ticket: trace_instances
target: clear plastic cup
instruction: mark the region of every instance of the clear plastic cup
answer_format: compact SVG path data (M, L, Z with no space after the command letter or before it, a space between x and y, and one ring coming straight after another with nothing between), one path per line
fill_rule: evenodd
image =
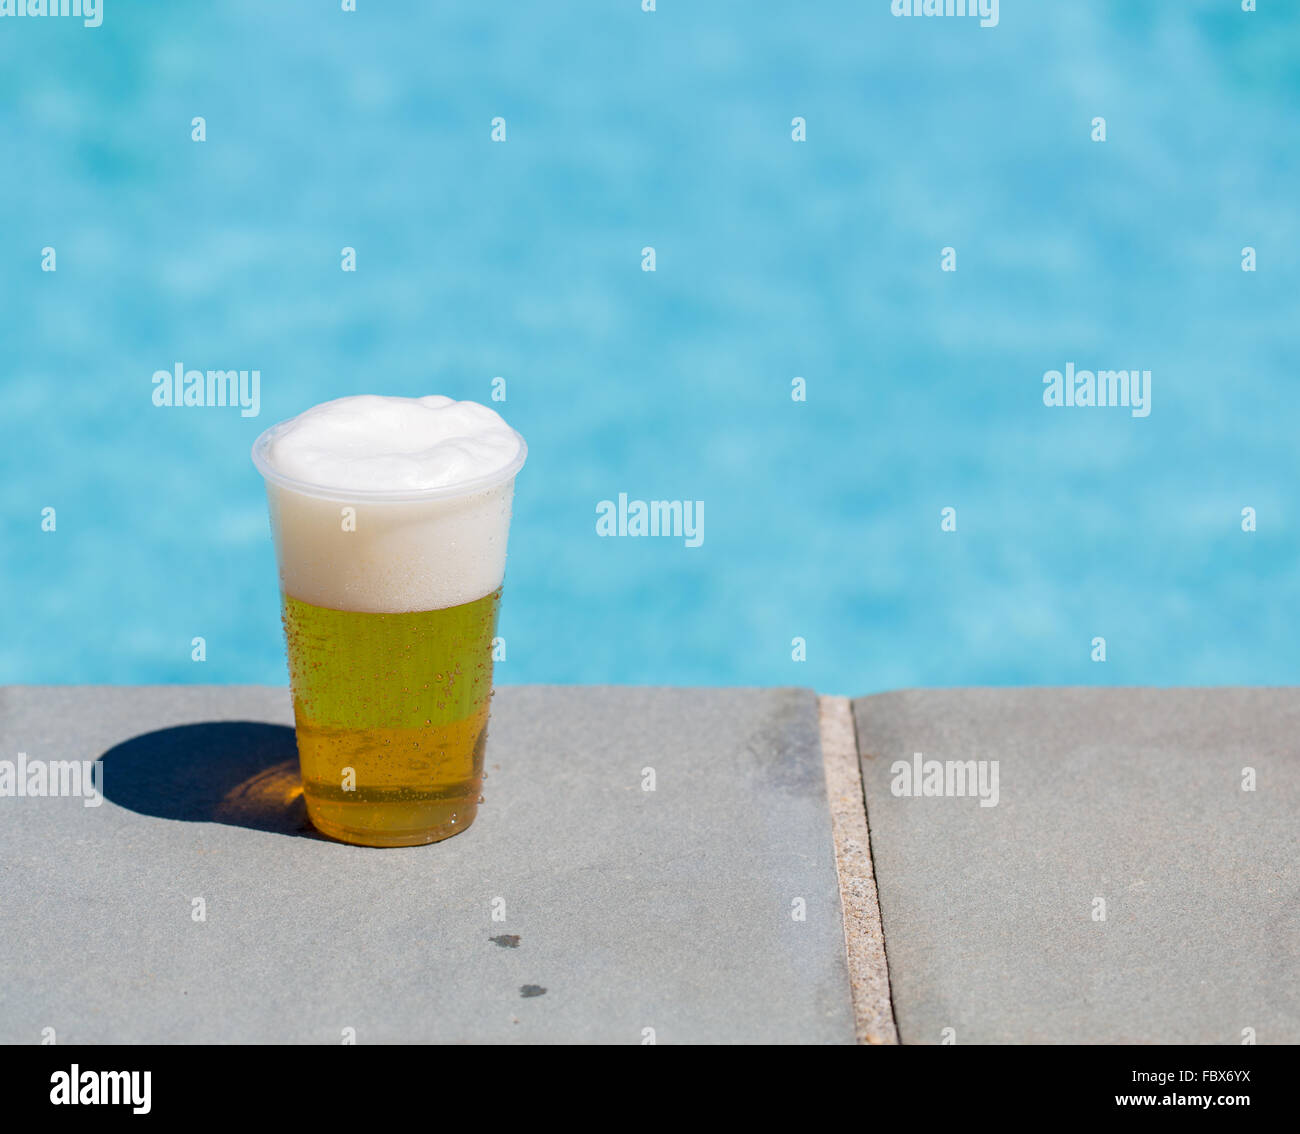
M419 491L341 491L285 477L269 464L268 448L278 426L272 426L253 444L252 459L265 480L281 585L283 619L305 801L311 821L322 833L347 842L373 846L408 846L438 841L464 830L474 821L480 796L492 684L494 652L515 477L527 456L523 438L515 461L491 475L442 488Z

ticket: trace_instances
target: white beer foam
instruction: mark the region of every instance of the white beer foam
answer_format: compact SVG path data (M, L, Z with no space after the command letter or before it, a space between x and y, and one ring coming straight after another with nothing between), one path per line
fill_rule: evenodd
M352 491L416 491L443 488L487 476L509 466L521 450L518 436L496 412L482 405L439 395L411 398L364 395L324 402L273 428L264 453L269 466L284 476L324 488Z
M502 584L516 464L522 452L522 441L496 413L481 405L434 395L417 399L361 396L325 403L268 430L254 451L263 463L284 593L314 605L349 611L400 612L442 609L484 597ZM456 485L486 479L487 485L456 494ZM383 499L381 493L404 494L402 499ZM434 494L424 499L411 496L425 490Z

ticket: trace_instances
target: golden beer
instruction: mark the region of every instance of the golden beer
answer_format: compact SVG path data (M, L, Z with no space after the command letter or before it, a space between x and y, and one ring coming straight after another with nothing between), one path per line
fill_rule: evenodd
M475 817L480 793L492 681L492 649L501 592L500 588L478 600L443 610L391 613L343 611L317 606L284 595L283 610L303 788L309 814L316 828L340 840L386 846L404 846L438 841L467 827Z
M493 675L493 650L504 571L515 476L526 460L526 443L491 408L439 396L405 398L362 395L323 403L265 431L253 445L253 461L265 480L277 561L304 797L310 819L321 832L347 842L388 848L437 842L470 827L479 804Z

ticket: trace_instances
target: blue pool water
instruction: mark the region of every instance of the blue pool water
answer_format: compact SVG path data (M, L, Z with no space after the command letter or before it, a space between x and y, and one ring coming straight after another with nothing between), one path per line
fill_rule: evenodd
M324 399L361 391L489 399L494 376L507 379L503 413L531 445L518 485L502 627L501 682L799 684L852 694L919 684L1284 683L1300 681L1297 480L1297 296L1300 292L1300 7L1273 2L1248 15L1232 0L1157 5L1003 0L996 29L959 19L892 18L887 0L790 5L664 0L649 14L637 2L383 4L318 2L106 3L102 28L61 19L0 19L0 382L4 608L0 680L10 682L284 682L272 549L250 442L265 426ZM1043 406L1042 374L1067 365L1152 371L1151 413ZM261 412L153 406L152 373L176 365L260 370ZM705 501L704 543L596 536L596 502L628 497ZM1258 272L1240 271L1244 245L1257 247ZM339 270L343 246L357 249L357 272ZM956 508L957 532L940 531L942 508ZM957 272L940 271L942 248L956 249ZM1241 531L1242 508L1256 508L1258 531ZM206 118L207 142L191 141L193 116ZM641 271L642 247L656 248L657 271ZM493 117L506 119L506 143L490 141ZM193 637L207 639L207 661L190 660ZM1090 660L1093 637L1106 638L1106 663ZM791 141L793 117L806 118L807 142ZM794 377L807 379L807 402L791 401Z

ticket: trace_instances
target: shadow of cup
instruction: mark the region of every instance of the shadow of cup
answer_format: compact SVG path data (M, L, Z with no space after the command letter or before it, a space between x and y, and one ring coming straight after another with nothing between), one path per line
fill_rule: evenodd
M103 753L103 795L110 801L139 814L189 822L211 822L293 836L322 838L308 820L303 799L294 731L287 726L245 721L217 721L178 726L140 734Z

